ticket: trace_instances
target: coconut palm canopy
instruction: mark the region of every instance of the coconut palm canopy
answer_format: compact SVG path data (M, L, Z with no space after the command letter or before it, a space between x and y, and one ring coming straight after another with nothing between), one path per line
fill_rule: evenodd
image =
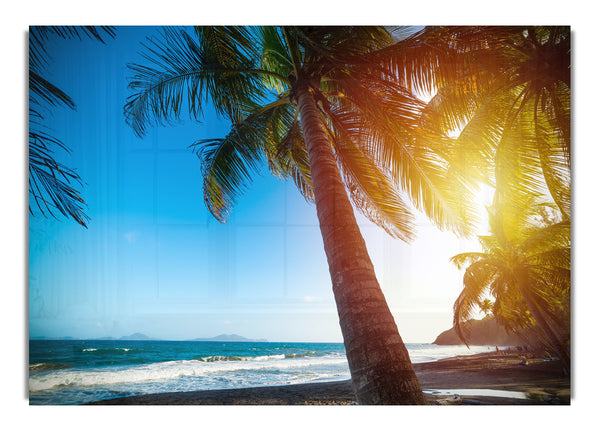
M418 41L417 54L421 64L440 65L432 80L436 93L427 106L428 125L445 133L461 131L455 141L459 150L453 164L459 170L468 171L467 177L475 177L494 186L500 195L502 208L515 207L523 210L532 196L550 195L558 207L564 220L570 219L570 169L571 149L570 126L570 100L571 48L569 27L429 27L413 37Z
M314 198L301 118L296 104L295 85L301 81L308 81L315 92L323 120L345 184L355 207L394 237L410 240L415 234L412 204L424 212L440 227L452 229L460 233L469 232L473 224L473 212L468 204L468 190L447 178L449 147L423 128L421 114L424 103L399 82L406 82L404 74L400 75L396 65L376 59L377 52L396 43L391 31L382 27L195 27L192 34L186 29L166 28L162 39L148 42L142 54L146 62L129 66L133 72L130 87L133 93L125 107L126 119L138 134L143 135L149 125L166 123L188 112L193 119L201 120L204 106L209 103L215 106L218 113L230 119L233 126L228 136L198 142L193 145L201 161L206 205L217 219L225 221L239 195L265 160L274 176L293 179L301 193L309 200Z
M454 327L465 345L468 341L468 327L466 333L464 326L474 311L488 295L494 299L492 313L506 328L518 333L523 333L535 326L541 330L540 339L559 355L568 369L569 356L570 324L571 264L570 225L569 221L557 221L558 210L548 210L547 205L536 205L532 202L529 211L523 212L517 224L514 218L507 219L490 207L490 235L480 236L482 251L462 253L452 257L451 261L460 268L465 267L464 287L454 306ZM547 217L554 213L555 218Z

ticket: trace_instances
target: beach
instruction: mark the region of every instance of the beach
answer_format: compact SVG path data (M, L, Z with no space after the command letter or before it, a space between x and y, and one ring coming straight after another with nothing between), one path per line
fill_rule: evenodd
M557 360L547 361L538 357L529 357L526 364L520 364L522 357L520 353L500 351L448 358L435 361L414 364L414 368L426 397L428 404L501 405L525 405L548 404L569 405L571 396L571 382L569 377L564 375L561 365ZM98 405L350 405L355 403L350 380L334 382L328 382L255 387L251 388L161 393L117 398L88 403ZM455 398L454 393L460 394Z

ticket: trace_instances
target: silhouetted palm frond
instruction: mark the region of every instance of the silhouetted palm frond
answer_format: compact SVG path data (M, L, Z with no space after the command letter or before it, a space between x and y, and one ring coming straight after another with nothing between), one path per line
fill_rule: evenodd
M43 131L43 121L51 109L60 106L75 110L75 103L65 92L43 77L44 68L51 60L46 49L46 42L52 38L92 38L103 43L105 37L115 37L115 30L111 27L103 27L31 26L29 33L29 190L30 200L29 211L33 215L32 202L43 215L55 216L56 212L71 218L86 228L88 219L84 211L85 203L76 187L83 183L76 171L56 161L54 149L59 149L68 152L68 147L58 139Z
M63 143L48 135L30 131L29 136L29 192L31 199L44 216L46 215L54 216L56 211L66 217L70 217L86 228L89 219L83 209L85 203L74 186L82 184L81 179L75 171L56 161L54 157L53 147L68 151ZM33 213L30 202L30 213Z

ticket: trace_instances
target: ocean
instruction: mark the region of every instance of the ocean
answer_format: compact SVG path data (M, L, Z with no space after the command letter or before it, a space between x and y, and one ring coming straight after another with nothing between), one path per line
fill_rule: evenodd
M29 340L29 405L73 405L119 397L152 393L222 389L293 384L315 382L345 380L351 378L342 343L217 342L179 341L59 340ZM459 355L480 353L490 351L491 346L439 346L431 344L408 344L407 348L413 363L426 362Z

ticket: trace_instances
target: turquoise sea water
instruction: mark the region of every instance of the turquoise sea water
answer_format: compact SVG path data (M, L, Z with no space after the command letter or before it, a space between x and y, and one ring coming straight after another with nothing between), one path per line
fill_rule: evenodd
M204 342L186 341L30 340L29 345L29 404L80 404L103 399L142 394L165 392L239 388L268 385L280 385L350 379L343 343ZM460 354L472 354L491 350L489 346L472 346L470 350L463 346L438 346L430 344L409 344L407 346L413 363L431 361Z

